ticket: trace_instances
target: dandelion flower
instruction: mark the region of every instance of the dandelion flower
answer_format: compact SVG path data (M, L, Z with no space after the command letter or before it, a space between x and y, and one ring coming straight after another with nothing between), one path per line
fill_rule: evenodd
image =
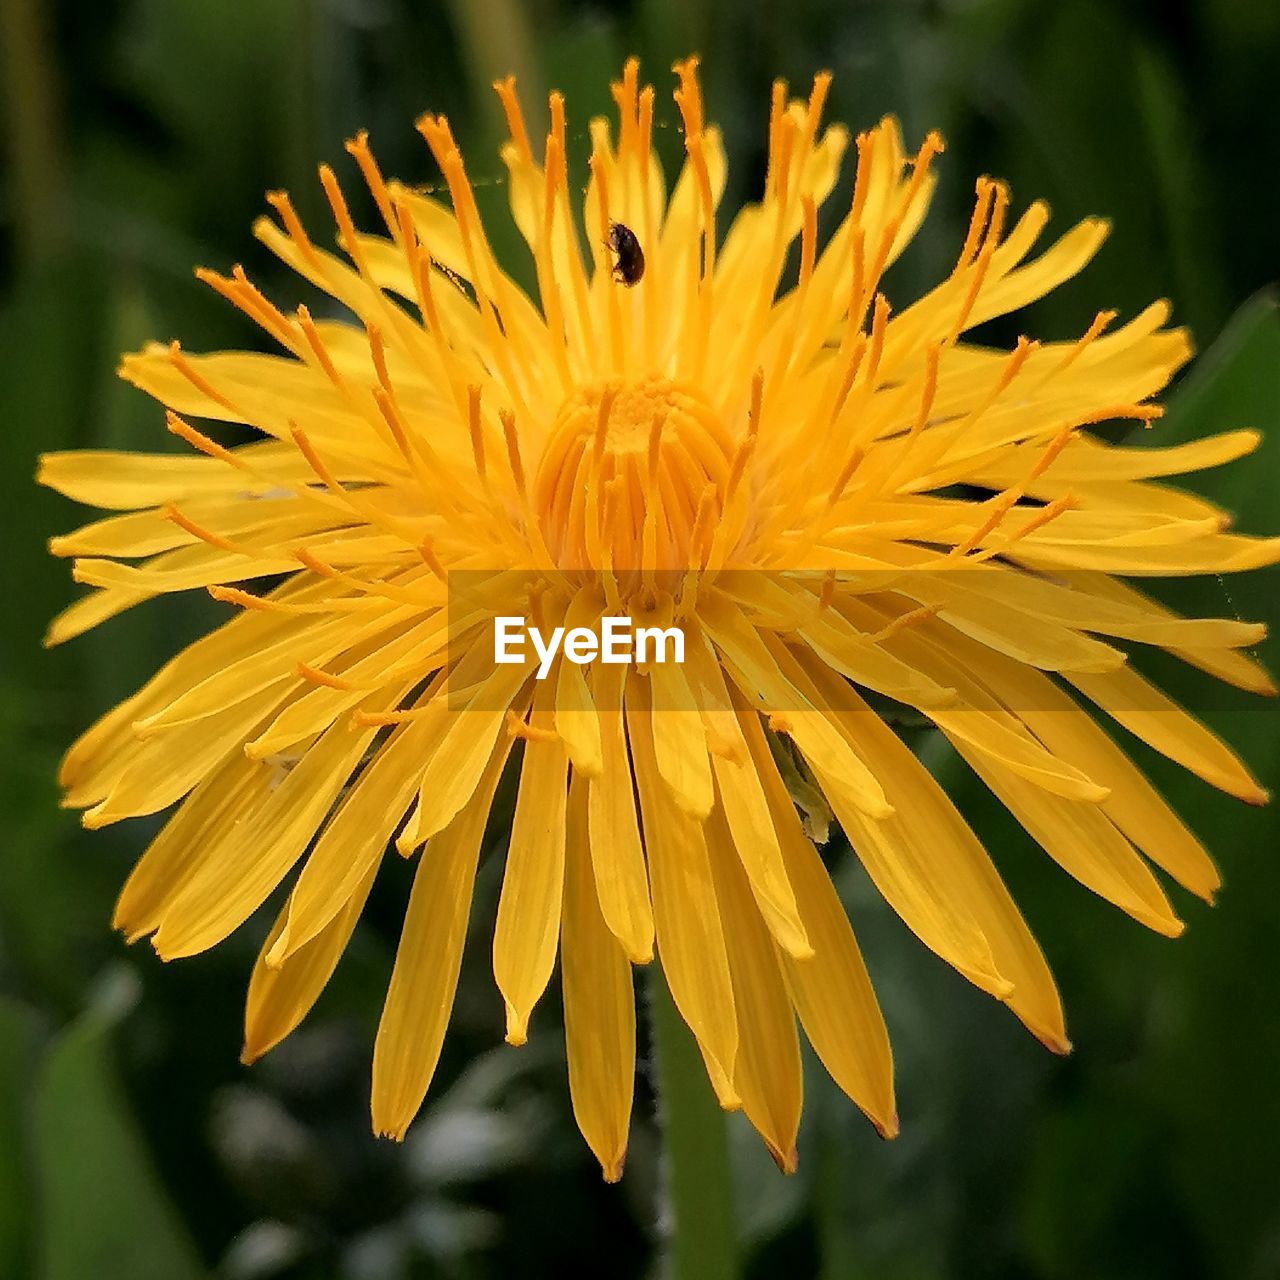
M816 845L835 820L876 888L919 938L1058 1052L1069 1046L1047 964L982 845L879 711L889 698L928 718L1064 871L1158 933L1183 929L1149 863L1207 900L1220 883L1208 855L1098 722L1110 720L1207 781L1251 804L1267 797L1229 748L1128 665L1126 646L1157 646L1245 690L1275 691L1246 650L1264 630L1237 620L1179 618L1125 579L1244 570L1280 560L1280 544L1232 534L1220 509L1159 481L1247 455L1258 438L1242 430L1169 448L1106 444L1098 424L1158 420L1155 398L1191 352L1162 302L1121 324L1105 311L1078 338L995 349L965 336L1049 292L1085 267L1108 228L1088 219L1035 255L1049 212L1036 202L1015 218L1006 186L984 178L951 273L922 298L892 308L881 281L926 216L943 141L932 133L909 155L891 118L853 139L851 187L837 182L850 135L821 121L828 75L801 101L774 85L763 196L716 229L727 164L690 61L676 66L685 158L670 191L651 147L655 95L630 61L613 89L619 123L591 122L590 180L579 203L568 172L563 100L552 94L546 143L534 150L511 81L501 82L511 212L532 256L533 297L496 260L447 121L419 119L449 198L383 180L363 133L347 145L383 226L359 231L332 171L320 168L340 253L313 239L280 192L256 236L325 298L323 314L278 309L241 271L197 275L259 325L279 354L188 354L175 341L124 358L122 376L158 400L192 455L77 452L45 456L39 478L72 499L118 512L52 542L92 591L53 622L56 644L160 593L205 589L231 613L70 748L60 780L89 828L178 806L124 885L114 923L170 960L212 948L292 882L249 982L244 1059L264 1054L304 1018L341 956L389 849L418 862L372 1060L375 1130L401 1137L426 1094L450 1016L485 825L504 770L518 776L492 951L509 1041L518 1044L560 958L570 1092L578 1124L609 1179L623 1166L635 1073L634 965L659 963L723 1107L743 1109L783 1168L793 1169L802 1091L798 1025L833 1078L885 1136L897 1132L890 1046L863 959ZM684 625L685 663L556 665L540 682L531 663L493 663L497 592L449 593L451 577L521 574L531 611L548 628L611 616ZM262 437L228 446L193 420L247 425ZM819 209L830 202L836 229L820 238Z

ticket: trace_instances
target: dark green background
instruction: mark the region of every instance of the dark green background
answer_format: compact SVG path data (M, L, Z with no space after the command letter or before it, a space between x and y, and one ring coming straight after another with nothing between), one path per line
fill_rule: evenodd
M73 446L169 447L158 408L113 378L115 354L155 335L199 349L256 343L256 333L191 278L191 266L244 263L286 306L305 298L248 235L266 188L287 185L316 227L324 216L313 164L328 159L350 173L341 140L367 125L385 169L416 183L434 177L411 120L425 108L447 111L465 142L486 213L497 219L506 201L489 80L515 69L527 90L565 89L578 150L625 54L637 51L662 93L660 144L669 161L680 151L667 69L674 55L702 52L710 115L724 123L731 157L730 207L759 185L770 78L834 69L833 114L858 128L896 111L912 146L933 125L949 139L934 216L889 283L902 301L950 265L978 173L1009 177L1017 204L1047 196L1061 231L1086 212L1114 216L1115 236L1086 275L1017 321L1044 339L1075 336L1104 305L1132 311L1167 294L1208 353L1180 385L1157 441L1250 425L1272 431L1260 456L1198 480L1253 532L1280 532L1280 323L1268 290L1280 261L1279 6L1273 0L865 2L458 0L437 4L399 0L3 0L0 9L6 159L0 186L0 452L3 596L0 631L0 1275L48 1280L559 1275L575 1262L602 1276L653 1274L661 1235L654 1107L642 1064L631 1158L621 1187L604 1187L569 1118L555 999L540 1010L529 1049L505 1049L485 948L497 866L487 865L454 1026L428 1106L403 1148L373 1141L366 1130L369 1050L407 886L405 867L391 866L332 988L300 1034L252 1070L237 1065L242 989L265 921L256 919L217 952L167 968L108 933L112 896L151 829L138 821L86 837L56 803L55 760L75 733L216 615L206 600L157 601L52 654L38 645L44 623L73 594L65 567L45 558L43 540L81 514L29 483L38 451ZM1191 928L1176 944L1151 935L1068 880L982 794L935 739L917 741L985 837L1057 970L1077 1051L1059 1061L917 944L840 856L835 865L895 1038L903 1136L884 1145L817 1071L809 1075L799 1175L782 1179L737 1116L730 1120L746 1273L905 1280L938 1277L1274 1277L1280 1274L1280 809L1251 811L1164 766L1155 776L1220 859L1227 886L1215 911L1174 891ZM1280 783L1277 707L1228 694L1170 663L1168 683L1230 737L1271 787ZM1266 573L1181 594L1214 613L1276 618L1275 579Z

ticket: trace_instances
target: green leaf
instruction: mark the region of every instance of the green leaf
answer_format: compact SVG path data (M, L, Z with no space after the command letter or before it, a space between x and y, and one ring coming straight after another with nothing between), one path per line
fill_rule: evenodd
M158 1178L120 1084L112 1055L111 1032L120 1015L118 997L115 1012L91 1009L56 1038L41 1072L34 1098L33 1132L38 1178L41 1242L39 1280L192 1280L206 1273Z

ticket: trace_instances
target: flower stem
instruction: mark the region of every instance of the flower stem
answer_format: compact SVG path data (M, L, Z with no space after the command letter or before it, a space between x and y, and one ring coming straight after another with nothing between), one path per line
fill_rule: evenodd
M734 1280L738 1272L730 1164L725 1119L710 1085L696 1043L675 1006L658 962L649 965L651 1029L660 1120L664 1142L667 1239L666 1280Z

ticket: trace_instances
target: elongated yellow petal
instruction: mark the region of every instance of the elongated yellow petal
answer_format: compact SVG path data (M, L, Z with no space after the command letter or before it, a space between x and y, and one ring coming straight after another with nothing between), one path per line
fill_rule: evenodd
M744 1111L765 1142L777 1164L785 1172L794 1172L797 1164L796 1142L802 1103L802 1072L793 1008L783 982L778 959L735 852L723 810L717 809L707 824L707 846L722 915L739 1026L739 1042L732 1083Z
M968 655L972 671L1054 751L1064 759L1087 763L1094 774L1110 788L1108 798L1099 806L1109 819L1150 859L1188 889L1211 902L1221 882L1216 868L1201 844L1191 834L1129 758L1071 697L1043 675L1003 660L994 655L975 650Z
M134 722L134 730L140 737L187 724L254 697L284 678L295 676L297 665L302 662L319 669L344 650L365 643L381 644L382 649L397 638L406 621L407 609L360 624L341 618L311 626L293 627L276 641L264 644L237 661L227 662L155 712Z
M654 752L660 775L680 807L697 819L705 819L713 804L712 771L703 726L695 698L681 667L675 664L663 664L654 668L650 679L655 706L651 716Z
M259 698L230 706L193 725L185 725L135 744L119 774L113 779L109 793L81 817L84 825L92 830L128 818L156 812L179 800L233 752L262 723L263 712L272 710L283 701L289 682L283 677Z
M528 675L528 664L497 667L482 683L465 707L453 714L444 735L426 764L416 809L398 840L399 849L406 853L447 826L475 792L511 706Z
M641 965L652 959L654 928L647 866L641 842L623 715L623 701L627 672L623 665L597 666L593 672L593 690L601 722L602 776L590 779L588 790L588 822L590 850L597 894L604 919L632 961Z
M822 773L832 791L839 793L841 803L876 820L886 818L893 812L873 771L849 746L824 715L777 669L776 657L759 634L723 600L711 599L702 606L709 636L724 655L736 684L748 698L776 716L815 770Z
M1106 799L1108 791L1076 766L1051 754L1013 718L1002 716L1000 708L977 687L951 655L974 647L969 639L937 623L924 622L911 630L904 630L887 642L911 661L938 678L948 680L962 695L956 707L934 708L928 714L949 739L969 745L998 765L1052 792L1068 798L1097 803Z
M170 454L123 453L104 450L80 450L41 455L37 480L76 501L104 509L129 510L215 494L252 493L262 488L252 472L260 470L305 484L310 474L295 450L275 442L258 442L230 451L250 470L239 472L213 459Z
M591 777L599 776L603 767L601 736L601 719L594 704L583 667L562 657L558 666L555 705L555 728L560 735L575 769ZM598 593L589 587L577 593L566 614L565 623L567 631L578 627L595 628L601 615L601 603Z
M525 743L518 794L494 932L493 951L494 976L506 1004L507 1039L510 1044L524 1044L531 1010L549 982L556 955L564 881L568 758L562 742L554 735L551 686L544 683L535 697L531 726L536 735Z
M400 1140L423 1101L437 1064L456 990L479 852L493 795L511 747L510 738L500 738L466 806L449 825L430 840L419 861L374 1047L371 1103L373 1132Z
M644 825L659 955L675 1004L702 1047L715 1061L725 1080L732 1081L738 1042L738 1025L722 920L714 888L702 824L679 808L659 775L653 750L648 693L641 680L634 680L627 690L627 719Z
M223 827L244 822L269 796L274 770L234 754L227 757L218 768L209 774L179 806L132 870L118 898L112 923L132 942L157 930L169 906L201 867L207 863Z
M1229 748L1208 729L1131 668L1104 675L1073 675L1070 682L1122 725L1160 752L1218 788L1251 804L1265 804L1269 796Z
M262 948L250 979L245 1015L244 1044L240 1060L247 1064L261 1057L293 1031L310 1010L328 982L350 940L376 876L377 862L367 869L344 904L305 944L291 951L281 964L271 964L269 958L285 929L292 900L281 911Z
M1176 938L1184 929L1174 912L1159 884L1129 842L1100 808L1065 800L1023 782L1016 775L1002 774L986 765L980 757L961 746L960 751L995 795L999 797L1046 852L1074 878L1157 932Z
M354 897L358 887L378 864L417 789L419 760L444 731L444 721L438 710L436 714L419 718L397 728L352 786L310 853L290 896L283 925L275 930L275 939L265 954L268 965L279 966L323 931Z
M780 951L779 962L792 1000L810 1042L833 1079L867 1115L883 1136L895 1136L898 1126L893 1086L893 1063L886 1027L849 921L816 848L803 831L787 790L774 762L757 719L744 716L744 735L764 788L790 878L807 921L814 956L801 961Z
M566 1051L571 1099L577 1124L600 1163L607 1182L620 1178L627 1145L635 1077L636 1030L632 968L617 939L606 925L598 903L588 846L586 781L575 773L570 793L567 834L564 904L561 941Z
M840 689L826 671L811 660L804 664L807 673L828 697L844 730L876 757L891 794L901 791L904 797L893 824L900 828L901 849L908 849L928 870L928 888L915 891L947 896L971 920L989 949L991 969L1000 979L995 985L980 971L978 985L1002 998L1033 1033L1057 1053L1069 1050L1058 993L1045 960L989 857L939 786L897 736L849 688ZM957 964L973 981L975 977Z
M697 685L697 692L709 733L717 737L712 759L720 807L756 901L771 932L787 951L801 959L812 952L787 874L777 836L761 782L749 754L736 707L710 650L696 640L689 651L689 673Z
M1276 685L1269 674L1258 661L1242 653L1220 648L1215 644L1198 643L1190 637L1179 643L1180 637L1173 637L1167 644L1172 652L1187 662L1224 681L1251 692L1272 696L1277 693ZM1170 620L1181 623L1189 620L1179 618L1173 612L1128 584L1101 574L1072 575L1091 591L1127 605L1133 605L1163 621ZM1243 643L1259 643L1265 634L1265 627L1260 635L1256 630L1253 637ZM1236 632L1230 636L1233 644L1240 634Z
M357 731L342 723L329 731L310 749L263 803L253 824L223 828L203 863L168 907L152 942L163 959L195 954L219 942L258 908L302 853L376 735L376 727Z

